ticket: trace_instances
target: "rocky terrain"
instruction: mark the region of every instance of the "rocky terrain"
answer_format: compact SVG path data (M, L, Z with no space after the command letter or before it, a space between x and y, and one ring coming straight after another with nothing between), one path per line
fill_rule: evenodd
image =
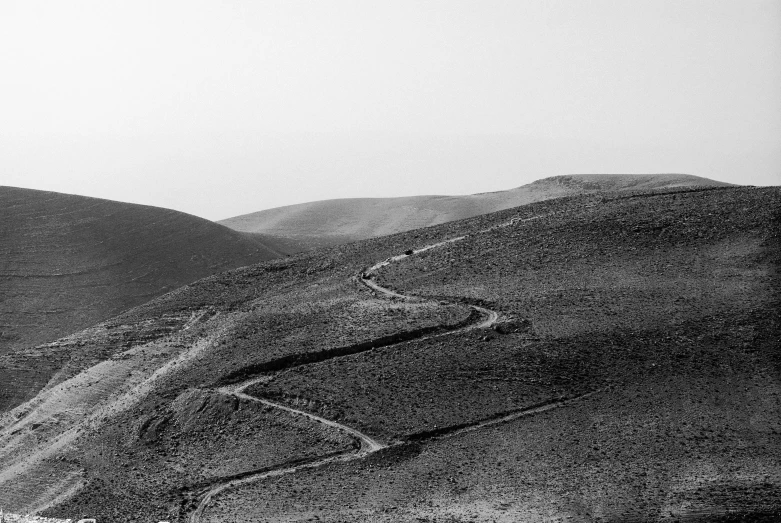
M7 513L3 513L0 519L4 523L73 523L73 520L69 519L48 518L36 516L24 515Z
M98 325L28 352L57 351L63 361L39 394L0 417L0 507L62 518L96 517L100 521L525 521L777 521L781 516L781 338L779 268L781 261L781 191L777 188L681 189L604 193L549 200L442 225L306 253L214 275L164 295Z
M30 360L24 350L83 329L185 284L217 272L282 256L285 250L263 236L239 233L191 215L165 209L35 190L0 187L0 362L0 412L26 398L45 383L58 364L58 354L46 351ZM28 390L23 390L20 383L29 383Z
M270 209L226 219L218 222L238 231L272 234L297 240L302 247L312 248L338 244L422 228L554 198L611 191L627 192L682 187L722 187L730 184L686 174L615 175L580 174L546 178L510 190L461 196L421 196L394 198L355 198L319 201Z

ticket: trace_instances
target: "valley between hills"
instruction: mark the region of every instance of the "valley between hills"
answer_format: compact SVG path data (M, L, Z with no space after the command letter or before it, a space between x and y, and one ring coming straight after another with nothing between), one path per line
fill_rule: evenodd
M62 518L94 517L99 521L325 521L329 522L458 521L690 522L777 521L781 516L781 289L781 189L702 186L591 192L535 202L469 218L273 259L208 276L59 339L11 352L42 375L0 419L0 507Z

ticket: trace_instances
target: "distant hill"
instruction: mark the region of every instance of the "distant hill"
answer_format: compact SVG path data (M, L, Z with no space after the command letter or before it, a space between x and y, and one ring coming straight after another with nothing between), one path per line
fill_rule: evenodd
M271 234L298 240L310 248L343 243L401 232L471 217L553 198L599 192L618 191L622 192L700 186L729 186L729 184L687 174L610 175L598 174L581 174L546 178L511 190L462 196L419 196L392 198L357 198L325 200L270 209L226 219L218 222L237 231Z
M12 349L44 343L89 326L168 291L213 273L277 257L286 252L283 245L262 235L239 233L207 220L173 210L59 193L0 186L0 355Z

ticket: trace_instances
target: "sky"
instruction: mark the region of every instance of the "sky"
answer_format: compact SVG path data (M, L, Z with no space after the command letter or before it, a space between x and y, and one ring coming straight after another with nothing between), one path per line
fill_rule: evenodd
M781 0L410 1L185 0L79 1L1 0L0 5L0 184L85 195L171 208L215 220L278 206L332 198L474 193L510 189L547 176L576 173L687 173L739 184L781 185Z

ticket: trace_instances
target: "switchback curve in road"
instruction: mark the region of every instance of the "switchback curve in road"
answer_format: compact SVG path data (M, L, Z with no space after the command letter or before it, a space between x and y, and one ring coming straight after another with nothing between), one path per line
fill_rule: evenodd
M368 455L388 447L354 428L316 415L262 398L246 394L242 391L265 378L261 377L248 380L242 383L218 388L217 392L232 395L245 400L259 403L311 419L346 433L361 443L357 452L350 451L291 466L285 466L218 483L204 493L200 502L189 518L190 523L199 523L202 515L214 497L224 491L238 486L267 478L285 475L306 469L317 468L335 462L345 462L363 458ZM406 259L412 255L402 254L388 259L376 264L358 276L359 281L363 282L367 287L385 297L407 300L420 299L414 297L397 293L374 282L371 278L375 272L391 263ZM473 305L469 306L481 314L480 321L452 331L436 335L436 337L460 333L476 329L489 328L497 322L499 317L497 312L483 307ZM463 236L422 247L413 251L413 255L462 240L467 237ZM435 336L427 336L419 339L426 339Z
M265 471L217 484L207 491L190 517L190 523L198 523L200 519L213 497L228 489L267 478L285 475L297 472L301 470L320 467L333 462L346 462L361 458L388 447L369 436L353 428L313 414L264 399L246 394L242 391L259 381L255 379L238 385L228 386L217 389L220 393L236 396L241 399L259 403L311 419L346 433L353 437L360 442L360 449L356 452L350 451L317 459L307 462Z
M358 453L360 456L380 450L387 447L387 445L380 443L369 436L353 428L335 421L324 418L308 412L291 407L262 398L249 395L242 392L249 384L231 393L238 398L259 403L281 410L296 414L331 427L346 433L353 437L360 442L361 447ZM221 392L230 393L222 389L217 389Z

